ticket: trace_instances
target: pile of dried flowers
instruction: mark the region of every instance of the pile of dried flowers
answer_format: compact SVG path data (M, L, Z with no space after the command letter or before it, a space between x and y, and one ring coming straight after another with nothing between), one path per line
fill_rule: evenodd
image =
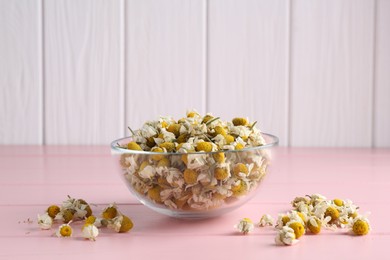
M337 199L329 200L321 194L314 194L313 195L304 197L297 197L291 202L293 209L283 214L279 214L275 226L278 232L275 238L276 245L292 245L297 243L299 238L307 232L314 234L319 234L323 228L333 230L347 228L351 234L358 235L367 235L371 229L369 221L367 217L368 214L360 215L358 211L359 207L353 204L352 200L345 200ZM247 234L254 230L255 225L250 218L242 218L238 224L233 227L243 234ZM261 227L274 225L274 219L267 214L262 216L257 226Z
M58 237L71 237L73 233L73 229L71 225L72 222L80 221L84 221L84 224L82 228L82 236L87 239L94 241L99 234L99 228L107 227L121 233L127 232L133 228L133 223L130 218L122 214L115 203L111 204L104 208L100 216L94 216L91 207L84 199L76 199L68 196L68 199L63 202L61 206L53 205L49 206L44 214L40 215L38 213L38 224L41 229L47 230L52 228L53 224L57 222L62 223L57 229L55 235Z

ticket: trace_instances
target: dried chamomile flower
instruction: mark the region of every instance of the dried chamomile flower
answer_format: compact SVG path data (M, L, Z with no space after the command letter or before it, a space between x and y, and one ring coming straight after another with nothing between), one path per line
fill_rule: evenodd
M233 118L232 123L233 121L234 126L240 126L238 125L246 126L248 124L248 120L245 118Z
M53 223L53 220L51 216L47 213L40 215L38 213L38 225L39 225L41 229L47 230L51 228Z
M73 230L71 226L70 227L70 223L66 224L62 224L61 227L60 225L56 232L56 236L59 237L71 237L73 232Z
M96 217L92 215L88 217L87 217L85 221L85 224L94 224L96 220Z
M311 231L311 233L315 234L319 234L321 230L322 222L319 218L315 216L310 216L306 224L307 229Z
M124 215L120 215L116 217L109 222L108 227L113 229L117 232L120 233L124 233L130 231L133 227L134 226L133 223L130 218Z
M214 170L214 176L217 180L221 180L222 181L228 179L228 177L230 177L228 170L225 168L216 167Z
M93 224L94 225L98 228L102 227L103 226L107 226L108 223L106 219L102 218L98 218L92 215L87 218L86 217L85 224L85 225L89 224Z
M83 218L88 217L92 215L92 210L90 206L86 201L82 199L78 199L77 201L76 199L76 206L75 210L76 210L75 216L81 218Z
M271 215L267 214L264 214L261 218L258 224L259 227L272 226L274 221Z
M69 209L63 209L56 215L55 220L61 220L65 223L68 223L73 220L74 216L74 211L73 211Z
M56 205L52 205L48 207L47 212L50 217L54 219L56 216L60 211L60 207Z
M326 217L330 216L329 217L331 218L331 222L336 222L338 219L340 215L340 213L335 207L330 206L328 207L327 208L325 212L324 215Z
M297 209L302 203L308 205L310 204L310 199L306 197L296 197L291 203L292 206Z
M276 237L275 236L275 241L277 245L293 245L300 241L296 239L295 231L291 227L285 226L284 226L278 233Z
M337 206L342 207L344 205L344 201L340 199L336 198L337 199L333 199L333 203Z
M103 208L102 217L105 219L112 219L116 217L118 213L117 207L115 203L111 204L107 207L104 210Z
M285 214L280 214L278 215L278 219L275 226L277 229L281 229L281 228L291 222L298 222L304 225L304 218L305 218L303 214L294 210L290 211Z
M127 145L127 149L132 150L140 150L140 151L142 150L141 146L137 144L137 143L133 141L134 142L129 142Z
M86 239L88 239L92 241L95 241L97 236L99 235L99 231L97 227L95 225L91 224L85 224L82 229L82 236Z
M293 229L295 234L296 239L300 238L301 236L305 234L305 229L304 225L300 222L296 221L292 221L288 223L285 225Z
M326 197L320 194L314 194L307 197L311 198L310 199L310 204L314 206L317 204L326 200Z
M254 230L254 225L251 219L247 218L242 218L239 223L233 227L236 229L240 232L245 235Z
M349 226L352 232L356 235L362 236L363 235L367 235L370 231L371 229L369 221L366 216L358 216L351 221L350 226Z

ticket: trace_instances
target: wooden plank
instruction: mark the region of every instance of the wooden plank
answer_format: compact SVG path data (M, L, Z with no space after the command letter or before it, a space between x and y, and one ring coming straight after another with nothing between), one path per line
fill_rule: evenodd
M390 1L378 0L376 9L377 15L376 34L375 73L375 105L374 109L375 113L374 136L374 147L390 147L390 79L390 72L389 74L390 65Z
M140 128L145 121L158 119L158 115L171 115L177 118L185 116L186 110L194 108L201 113L205 112L205 101L204 69L203 65L204 59L204 1L188 0L169 0L165 1L151 0L129 0L127 4L126 41L126 98L126 124L135 129Z
M210 0L209 5L209 69L208 110L213 113L227 120L239 116L249 117L253 121L258 120L258 126L262 131L272 133L280 137L280 143L285 146L288 142L287 138L288 128L288 87L287 83L288 75L288 27L289 1L284 0L272 1L260 1L254 0L240 1Z
M121 43L123 26L122 22L123 18L121 7L121 1L110 1L106 0L96 1L89 0L85 1L72 0L68 1L54 1L45 1L45 72L46 80L45 117L45 140L47 144L106 144L123 134L123 83L121 79Z
M1 37L0 44L0 118L1 125L0 130L0 144L42 144L42 57L41 2L37 0L32 1L28 0L14 1L0 0L0 33Z
M319 1L297 0L292 3L291 92L291 146L371 146L372 132L372 105L373 69L374 1L351 1L323 0Z

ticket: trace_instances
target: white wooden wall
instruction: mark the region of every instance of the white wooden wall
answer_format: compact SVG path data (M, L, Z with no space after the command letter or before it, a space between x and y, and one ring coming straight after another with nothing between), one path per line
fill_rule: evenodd
M125 135L127 126L138 128L144 120L154 119L159 115L182 116L187 109L194 108L202 113L211 112L225 119L244 115L258 121L261 130L279 135L282 145L311 146L390 147L390 0L121 0L0 0L0 144L107 144L112 140Z

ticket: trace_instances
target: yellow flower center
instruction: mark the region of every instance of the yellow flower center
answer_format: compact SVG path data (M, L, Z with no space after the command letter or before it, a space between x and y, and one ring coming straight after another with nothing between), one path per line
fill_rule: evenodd
M233 142L234 142L235 139L234 136L230 135L226 135L225 139L227 144L229 144Z
M68 223L73 220L74 214L71 210L67 209L68 210L64 210L63 215L63 219L65 223Z
M94 224L96 220L96 217L92 215L88 217L87 218L85 221L85 225L90 224Z
M175 150L175 144L171 142L164 142L160 144L159 147L164 148L168 151L166 152L171 152Z
M161 188L160 186L156 186L154 187L150 189L149 189L147 193L149 198L154 201L158 203L161 203L162 202L160 192L161 192Z
M121 223L121 226L119 232L122 233L127 232L132 229L134 225L130 218L126 217L128 216L122 215L123 219Z
M214 117L210 115L207 115L203 118L202 123L206 123L214 118Z
M157 167L170 167L170 162L167 158L163 158L158 162Z
M331 206L327 208L325 212L325 217L326 217L330 216L331 218L331 222L332 222L336 221L339 217L340 214L338 210L335 208Z
M60 208L56 205L52 205L48 207L47 211L48 215L52 218L56 218L54 217L60 212Z
M241 163L238 163L234 166L233 171L236 176L239 176L239 173L245 173L243 174L248 175L249 172L247 166L245 164Z
M369 225L366 221L359 219L355 221L352 228L353 233L357 235L364 235L368 234L369 230Z
M283 225L286 225L290 220L290 218L286 215L284 216L283 216L281 220L282 220Z
M239 183L235 185L234 184L231 188L232 193L233 191L233 195L238 196L244 195L246 193L247 187L246 183L242 181L239 181Z
M198 173L195 171L191 169L186 169L183 174L184 179L187 184L195 184L197 181Z
M229 176L227 170L224 168L215 168L214 173L214 177L218 180L226 180L228 177Z
M61 236L66 237L70 237L72 234L72 229L69 225L65 225L60 228L60 232Z
M213 157L216 162L221 163L225 162L225 157L224 153L221 152L213 154Z
M127 148L130 150L142 150L142 149L137 143L133 141L134 142L130 142L127 144Z
M225 129L221 126L217 126L213 129L215 130L215 135L221 134L222 136L226 137L227 133Z
M315 216L313 217L311 217L307 223L307 228L314 234L319 234L321 230L321 222L319 218Z
M237 143L235 147L235 150L242 150L244 147L244 145L240 143Z
M117 209L114 207L109 207L107 208L103 211L102 216L105 219L112 219L116 217L117 215Z
M340 199L336 199L338 198L334 199L333 201L335 205L340 207L344 205L344 202Z
M209 142L199 142L196 147L196 151L212 152L210 151L212 151L212 144Z
M302 236L305 232L305 228L304 227L301 223L298 222L294 222L290 224L289 223L289 227L293 229L296 237L297 239Z
M180 131L181 125L179 124L172 124L168 127L167 131L172 133L175 134L176 138L177 137L180 135Z
M244 125L242 126L244 126L248 124L248 123L247 119L243 118L233 118L232 123L233 121L234 126Z
M160 159L164 158L164 155L160 154L154 154L156 155L152 155L151 158L152 160L157 161L162 160ZM151 149L151 151L156 153L160 153L164 152L162 148L158 147L155 147Z

